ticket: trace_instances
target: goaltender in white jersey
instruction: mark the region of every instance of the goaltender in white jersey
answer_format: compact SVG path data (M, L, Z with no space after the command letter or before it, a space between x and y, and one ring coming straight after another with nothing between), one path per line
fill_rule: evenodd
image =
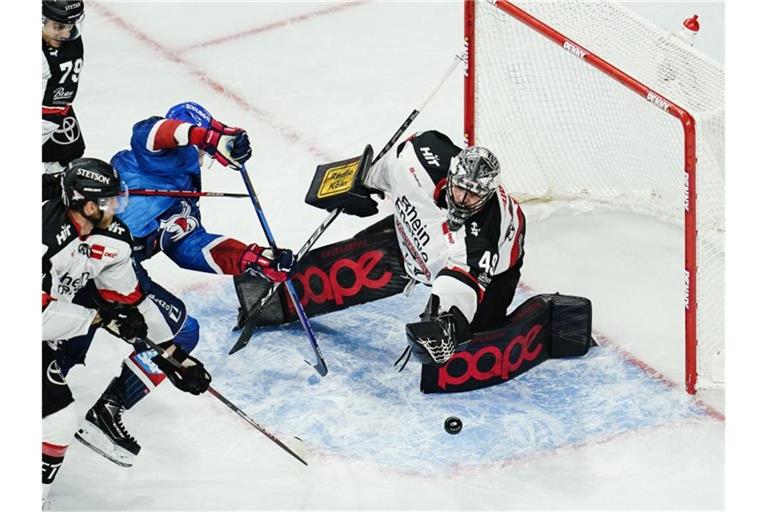
M421 319L431 322L435 329L435 336L422 336L418 344L425 349L426 355L411 343L415 356L428 355L433 362L443 363L452 355L458 342L468 339L472 332L494 328L503 323L520 275L523 257L525 220L521 207L498 183L500 168L497 158L487 148L473 147L462 150L453 144L448 137L436 130L413 135L371 168L363 179L363 184L368 188L386 192L394 204L394 225L406 270L410 277L432 287L431 298Z

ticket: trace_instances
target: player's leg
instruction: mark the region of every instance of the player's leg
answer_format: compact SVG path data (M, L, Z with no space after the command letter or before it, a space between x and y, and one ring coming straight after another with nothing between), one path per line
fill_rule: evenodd
M112 380L99 399L87 413L85 420L76 434L76 438L113 462L123 466L132 466L133 458L140 452L141 446L129 433L122 421L122 414L133 407L165 379L165 375L152 360L156 353L137 343L134 351L122 362L120 374ZM147 293L147 297L138 307L148 324L148 338L164 346L176 343L188 353L193 350L199 339L199 325L194 318L187 316L185 306L181 300L154 282L148 281L148 285L143 286Z
M63 373L56 359L55 342L43 342L42 367L42 419L43 426L42 449L42 482L43 504L47 500L51 486L63 462L72 434L77 424L77 416L72 404L74 400Z
M208 233L201 223L199 208L189 201L182 201L179 207L171 211L161 219L161 226L158 237L160 249L178 265L182 268L204 272L231 275L237 275L241 273L241 262L247 247L245 243L223 235Z
M484 294L484 299L479 305L470 327L473 332L477 332L489 330L499 327L503 325L507 315L507 310L513 299L515 294L516 288L520 278L520 271L522 264L522 259L516 266L498 275L493 277Z

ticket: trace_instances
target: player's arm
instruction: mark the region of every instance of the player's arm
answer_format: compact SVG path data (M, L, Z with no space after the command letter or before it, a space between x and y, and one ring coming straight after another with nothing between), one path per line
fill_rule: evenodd
M458 344L470 339L472 335L470 325L484 297L486 287L494 270L493 266L498 259L493 256L494 252L487 244L474 242L449 257L448 263L438 274L432 286L432 292L420 322L407 324L406 331L407 337L415 358L424 364L441 364L447 362L453 354Z
M153 153L190 145L194 145L207 152L222 165L237 169L250 158L252 151L248 136L244 130L236 127L230 127L212 118L209 127L197 126L193 124L175 119L169 119L154 117L136 125L134 129L134 136L144 139L144 148Z

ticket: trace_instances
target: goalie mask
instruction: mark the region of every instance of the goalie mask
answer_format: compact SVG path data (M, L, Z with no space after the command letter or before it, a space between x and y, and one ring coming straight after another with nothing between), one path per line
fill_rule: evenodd
M476 145L465 149L452 159L448 174L448 184L446 198L448 209L448 226L451 231L456 231L461 228L469 217L479 212L497 189L497 177L500 171L498 159L487 149Z

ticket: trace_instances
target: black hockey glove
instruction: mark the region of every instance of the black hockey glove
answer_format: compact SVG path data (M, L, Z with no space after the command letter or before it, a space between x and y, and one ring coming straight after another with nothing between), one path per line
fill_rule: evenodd
M426 309L421 317L423 321L406 324L406 334L413 356L423 364L444 364L452 357L458 344L471 339L471 334L469 327L469 323L463 313L453 305L448 312L439 312L439 297L432 295L429 300Z
M44 173L42 176L42 201L50 200L61 196L62 189L61 188L61 177L64 173Z
M135 307L113 304L109 304L98 310L101 321L100 326L117 336L130 343L133 343L147 337L148 329L145 319L139 310Z
M155 356L152 360L166 375L173 385L182 391L195 395L199 395L207 390L211 381L211 376L204 367L203 363L188 354L177 345L172 354L165 357L162 355Z
M367 217L372 216L378 213L378 204L371 196L375 193L379 194L381 192L361 186L356 189L347 193L348 202L341 208L342 212L348 214L360 217Z

